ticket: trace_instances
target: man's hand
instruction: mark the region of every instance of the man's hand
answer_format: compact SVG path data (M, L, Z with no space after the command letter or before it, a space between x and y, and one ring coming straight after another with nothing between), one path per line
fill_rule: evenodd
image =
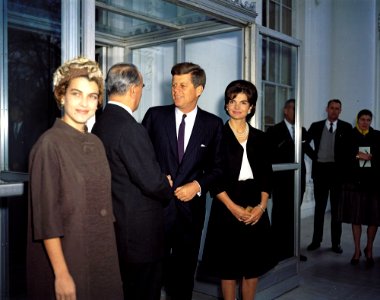
M167 175L166 177L167 177L170 187L173 187L173 181L171 177L171 175Z
M181 201L187 202L194 198L199 191L200 193L200 188L199 184L195 181L193 181L177 188L174 192L174 195Z

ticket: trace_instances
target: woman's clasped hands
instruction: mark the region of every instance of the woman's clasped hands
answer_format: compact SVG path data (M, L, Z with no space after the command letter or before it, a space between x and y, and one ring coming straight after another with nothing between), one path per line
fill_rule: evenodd
M245 208L238 205L235 205L234 209L230 211L232 212L232 214L236 217L238 221L243 222L247 225L254 225L258 222L261 217L263 213L263 210L259 207L257 206L253 207L249 206Z

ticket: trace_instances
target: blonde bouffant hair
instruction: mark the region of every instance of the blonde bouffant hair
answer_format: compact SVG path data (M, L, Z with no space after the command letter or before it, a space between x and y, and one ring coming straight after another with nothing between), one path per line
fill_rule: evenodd
M104 79L101 71L97 62L89 59L85 57L77 57L62 64L55 72L53 76L53 88L54 94L57 104L60 109L62 108L62 98L65 94L71 80L80 77L86 77L89 81L93 81L97 83L99 89L98 108L102 105L103 101Z

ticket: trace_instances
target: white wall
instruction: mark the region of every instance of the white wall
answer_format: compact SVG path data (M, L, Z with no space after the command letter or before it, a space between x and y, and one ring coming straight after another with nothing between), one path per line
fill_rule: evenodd
M327 101L332 98L340 98L344 104L341 118L353 124L357 112L364 107L375 111L375 98L376 84L375 80L376 18L376 0L299 0L304 4L296 6L304 11L298 11L297 18L304 21L297 23L299 37L303 42L303 74L301 83L303 99L303 124L308 128L311 123L317 120L325 118L325 109Z
M335 0L333 1L332 39L332 63L331 67L332 81L330 96L340 98L343 102L343 106L342 119L346 120L353 123L358 111L364 108L374 111L375 105L375 84L376 22L376 17L375 0Z
M360 109L367 108L375 112L379 105L376 101L376 47L376 29L377 25L376 14L376 0L296 0L294 6L296 11L295 36L302 41L301 58L301 121L307 129L312 122L326 118L325 110L328 99L339 98L343 103L342 119L354 124L355 116ZM310 178L310 161L308 161L307 187L302 208L302 216L313 214L314 205L312 180ZM372 124L376 127L376 113Z
M307 129L313 121L325 118L325 107L331 93L332 73L331 75L332 55L332 50L333 46L331 41L332 15L332 0L306 0L304 6L304 12L298 12L304 15L304 23L299 22L297 26L305 28L302 33L304 35L297 37L302 40L303 56L301 59L303 66L303 70L301 86L301 93L302 97L301 102L303 104L301 108L303 124Z

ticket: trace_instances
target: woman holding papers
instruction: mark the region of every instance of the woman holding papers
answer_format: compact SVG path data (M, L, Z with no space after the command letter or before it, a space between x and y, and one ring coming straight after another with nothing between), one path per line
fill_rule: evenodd
M367 243L364 252L368 266L372 266L374 263L372 252L374 241L380 221L380 189L376 181L379 177L380 173L380 131L374 130L371 126L372 116L372 112L364 108L358 113L356 126L353 129L351 145L352 143L352 164L350 177L350 181L345 186L343 190L340 209L340 215L342 222L351 223L352 227L355 250L354 254L351 260L351 265L357 265L361 256L360 241L362 230L362 225L367 225Z

